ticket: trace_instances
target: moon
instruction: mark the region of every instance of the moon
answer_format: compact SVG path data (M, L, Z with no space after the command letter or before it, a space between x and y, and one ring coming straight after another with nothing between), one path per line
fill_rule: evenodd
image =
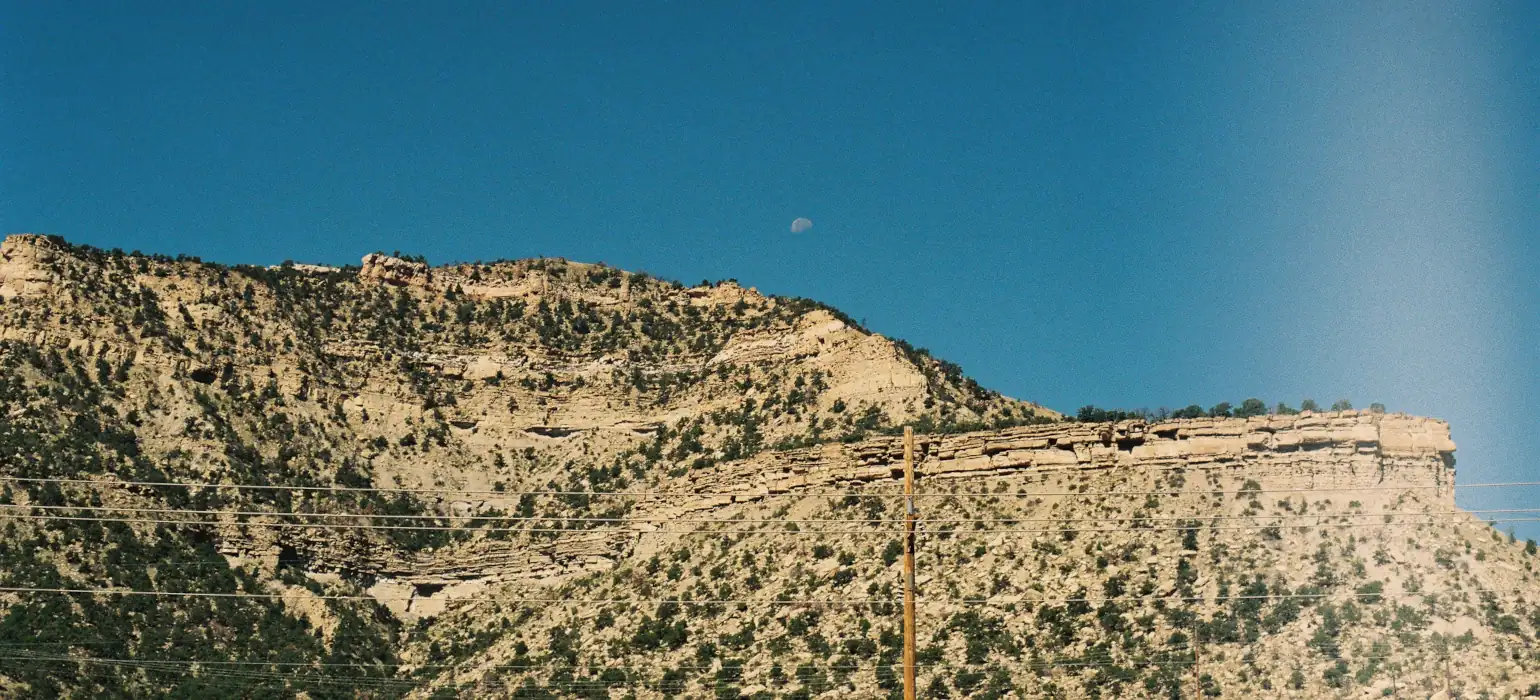
M811 228L813 226L813 222L809 219L804 217L798 217L790 224L790 231L793 233L799 233Z

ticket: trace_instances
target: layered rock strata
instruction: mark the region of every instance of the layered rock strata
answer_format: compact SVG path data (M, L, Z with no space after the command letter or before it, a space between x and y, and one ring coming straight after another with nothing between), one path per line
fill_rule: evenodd
M1041 425L949 436L916 436L917 475L922 479L955 479L1036 471L1100 469L1235 469L1268 481L1273 487L1334 488L1373 485L1420 487L1453 485L1453 444L1445 421L1405 415L1347 411L1337 413L1176 420L1156 423L1126 421L1118 423ZM696 491L734 492L737 499L814 487L896 479L902 458L902 438L886 437L853 444L839 444L768 454L698 475L693 481Z
M38 297L47 295L55 282L55 275L48 269L55 256L53 248L44 236L33 234L17 234L6 237L0 244L0 300L22 297Z
M917 474L923 489L942 492L967 486L961 480L1005 476L1054 478L1094 472L1123 472L1144 477L1171 471L1220 472L1256 481L1269 490L1341 491L1377 503L1401 493L1416 494L1418 502L1440 509L1453 509L1454 445L1445 421L1407 415L1346 411L1248 418L1190 419L1151 423L1130 420L1118 423L1042 425L964 434L916 436ZM628 521L526 547L484 541L471 551L459 550L451 562L425 554L410 560L351 561L399 584L432 590L462 582L559 582L582 573L606 570L633 553L642 537L678 524L682 518L710 518L716 510L763 501L775 495L865 489L890 492L900 483L903 450L900 437L886 437L860 442L769 453L684 476L656 495L640 498ZM480 500L468 506L473 512L507 504Z

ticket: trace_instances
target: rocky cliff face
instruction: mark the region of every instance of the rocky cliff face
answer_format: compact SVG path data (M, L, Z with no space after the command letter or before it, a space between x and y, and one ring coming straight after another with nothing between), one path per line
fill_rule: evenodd
M1441 690L1446 659L1454 689L1515 694L1537 681L1534 557L1452 503L1454 444L1441 420L1355 411L1249 418L1086 424L980 387L954 365L860 327L837 310L728 283L689 287L599 265L547 259L439 266L375 253L357 267L223 267L185 258L127 255L16 235L0 246L0 476L10 477L0 505L16 513L0 546L5 586L272 591L283 599L212 612L192 600L163 603L161 628L202 636L171 641L107 607L46 608L48 600L11 596L0 644L41 638L26 627L51 616L103 629L123 655L190 647L243 660L282 640L299 659L371 664L377 696L552 697L880 697L895 691L899 431L916 428L920 478L923 683L929 697L1337 696L1397 689ZM61 666L0 674L0 688L154 695L133 673L106 674L96 687ZM197 622L213 617L244 620L239 635ZM182 692L241 695L242 689L209 690L194 673ZM119 486L125 481L211 484L194 488ZM305 491L235 489L220 485L306 486ZM291 693L313 692L292 674L280 683ZM63 477L80 481L52 486L13 479ZM64 511L88 518L61 522L32 516Z
M1386 505L1386 495L1408 493L1429 506L1453 510L1453 444L1445 422L1412 416L1351 411L1244 419L1190 419L1157 423L1053 424L956 435L919 435L916 440L916 473L924 488L944 493L968 485L1016 477L1039 483L1056 478L1094 478L1097 473L1152 475L1179 471L1208 478L1244 477L1278 490L1329 493L1373 505ZM838 490L889 492L899 483L902 467L901 438L885 437L865 441L772 452L658 483L656 496L639 498L622 522L606 523L599 532L583 531L516 551L449 552L441 561L433 557L361 560L345 551L342 558L317 556L317 567L370 572L387 582L375 590L389 598L420 587L447 587L449 597L490 584L514 581L562 580L576 574L610 570L633 554L642 536L681 518L707 516L719 510L807 492ZM511 511L518 503L493 493L457 501L460 516Z
M0 299L9 299L19 297L42 297L47 296L54 278L49 268L54 258L54 247L43 236L23 234L8 236L0 245Z
M1057 470L1218 470L1264 478L1278 487L1335 489L1359 486L1442 487L1446 496L1452 494L1454 445L1445 422L1427 418L1348 411L1338 413L1179 420L1151 424L1139 421L1097 424L1054 424L957 435L925 435L916 439L917 475L925 480L971 478ZM782 492L801 488L893 479L902 459L901 439L892 437L774 453L692 478L695 486L711 491Z

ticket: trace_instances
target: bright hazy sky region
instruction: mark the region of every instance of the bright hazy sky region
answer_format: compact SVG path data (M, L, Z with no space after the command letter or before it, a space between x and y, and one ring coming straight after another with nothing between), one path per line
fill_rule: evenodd
M1086 403L1126 408L1343 397L1452 421L1461 483L1540 479L1540 123L1540 2L626 3L0 2L0 232L47 232L97 246L194 255L225 263L352 262L375 250L421 253L436 262L549 255L609 264L691 282L732 277L767 292L816 298L958 363L988 386L1069 412ZM1540 487L1461 491L1465 507L1540 508ZM787 223L805 217L818 224L793 234Z

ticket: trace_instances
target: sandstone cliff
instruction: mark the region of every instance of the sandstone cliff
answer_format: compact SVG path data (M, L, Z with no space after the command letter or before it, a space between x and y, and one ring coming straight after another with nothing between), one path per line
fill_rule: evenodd
M123 656L184 647L261 660L278 638L298 658L364 664L378 696L549 697L880 697L895 690L899 430L919 430L923 682L930 696L1015 697L1328 696L1443 688L1446 661L1452 688L1515 696L1537 681L1534 555L1453 504L1454 446L1441 420L1364 412L1104 424L1063 422L1059 413L982 388L950 363L862 328L836 310L727 283L690 287L604 266L549 259L440 266L374 253L358 267L235 267L79 247L51 238L12 235L0 249L0 465L9 530L0 547L10 585L52 587L268 591L283 597L202 609L197 598L153 608L170 617L148 628L86 599L66 608L11 592L0 640L39 640L34 621L49 617L102 628ZM25 673L0 671L5 687L92 693L84 678L44 664ZM95 691L143 695L145 678L113 671ZM288 693L317 692L309 676L266 669ZM62 632L48 643L95 654Z
M18 297L38 297L47 296L54 278L48 267L54 260L54 247L44 237L35 235L13 235L0 242L0 300Z
M916 440L917 474L925 488L944 493L982 478L1017 476L1039 483L1055 478L1091 476L1100 471L1146 475L1182 470L1190 474L1241 475L1275 489L1346 494L1349 499L1383 505L1387 494L1411 493L1421 502L1453 510L1453 445L1445 422L1413 416L1344 412L1240 419L1202 419L1147 423L1041 425L958 435L920 435ZM771 452L657 484L656 495L639 497L623 523L605 524L612 536L586 531L514 552L451 554L444 563L420 557L398 561L316 558L317 566L368 571L415 585L448 585L464 581L555 580L577 572L608 569L629 555L639 535L683 518L799 492L862 489L891 493L901 474L902 447L898 437L886 437L855 443ZM517 502L487 492L457 500L461 516L511 511Z

